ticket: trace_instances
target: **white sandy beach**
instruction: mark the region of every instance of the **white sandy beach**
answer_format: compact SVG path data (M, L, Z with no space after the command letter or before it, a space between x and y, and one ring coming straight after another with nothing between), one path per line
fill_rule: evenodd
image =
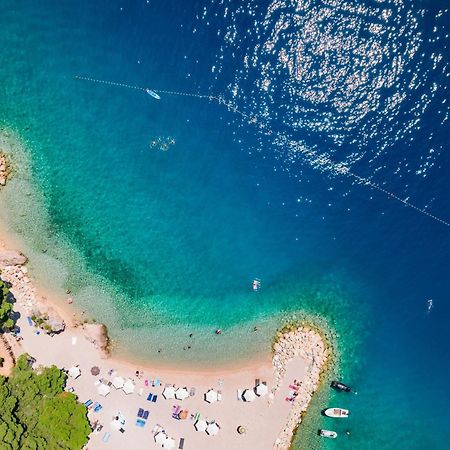
M103 424L102 431L92 433L86 448L92 450L107 448L114 450L129 448L134 450L154 448L163 448L155 440L152 431L156 425L160 425L169 437L174 439L175 448L179 447L180 439L184 438L184 449L288 449L293 432L318 385L320 372L327 357L327 352L319 335L315 331L299 329L284 336L277 342L275 356L267 354L266 359L248 363L244 366L211 371L199 370L182 371L156 366L137 367L132 363L108 356L87 338L85 326L74 323L73 309L62 299L52 298L51 294L37 290L36 285L29 277L26 267L3 260L2 279L12 282L12 290L16 299L15 309L21 316L18 321L22 339L18 342L12 335L5 335L16 356L26 351L36 359L36 366L54 364L61 368L79 367L81 374L77 379L68 378L67 389L73 388L82 403L89 400L102 404L102 409L95 413L92 407L87 414L92 424ZM35 326L30 325L27 318L36 307L43 309L54 308L66 323L66 331L51 337L42 332L37 334ZM105 398L98 393L100 379L105 383L112 381L117 375L132 380L135 385L134 393L127 395L120 389L111 387L111 391ZM238 390L254 389L256 379L267 383L268 394L249 402L238 400ZM162 394L166 384L195 389L195 395L181 401L176 399L166 400ZM209 421L215 421L221 428L215 437L195 429L193 415ZM222 399L211 404L204 400L204 394L211 388L220 391ZM139 408L149 411L149 415L144 427L137 427L136 422ZM172 417L173 408L178 406L188 411L186 420L179 420ZM122 434L113 423L113 418L119 414L125 418ZM294 402L286 401L286 397L292 397L295 390L289 387L296 380L301 385ZM91 369L95 365L101 370L98 376L92 376ZM151 402L146 399L150 393L157 395L157 402ZM243 426L246 430L244 434L237 433L238 426ZM102 442L106 432L111 434L107 443ZM154 379L160 379L160 386L151 386ZM141 345L152 345L146 341ZM140 376L135 376L138 369Z

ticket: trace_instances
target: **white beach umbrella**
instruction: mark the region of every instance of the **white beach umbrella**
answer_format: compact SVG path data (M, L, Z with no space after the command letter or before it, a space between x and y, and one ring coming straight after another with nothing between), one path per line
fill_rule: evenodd
M169 449L173 449L175 446L175 439L171 438L167 438L163 444L163 447Z
M220 429L219 425L215 422L209 422L206 429L206 433L209 435L217 435Z
M74 379L78 378L81 374L81 369L80 371L79 367L74 366L70 368L68 372L68 376L69 376Z
M118 376L113 379L112 384L116 389L120 389L124 387L125 382L124 378L120 376Z
M182 387L184 388L178 388L175 393L175 395L176 399L181 400L183 400L189 397L189 393L186 387Z
M135 389L135 385L133 381L130 379L128 379L123 386L123 391L125 394L129 394L133 393Z
M260 396L264 396L267 395L268 391L268 388L266 384L261 383L257 385L254 390L255 390L256 395Z
M154 437L156 443L161 445L162 446L168 438L168 437L164 431L159 431Z
M109 394L111 390L109 386L104 384L102 384L98 387L98 391L99 395L101 395L105 397Z
M174 399L175 397L175 389L173 386L169 386L165 388L162 394L166 399Z
M205 401L209 403L213 403L217 401L218 401L218 392L213 389L209 389L205 394L204 397Z
M198 431L202 432L206 431L207 427L208 427L208 423L204 420L203 419L199 419L194 425L195 429Z
M247 402L251 402L255 400L256 399L256 395L254 391L251 389L245 389L242 395L243 400Z

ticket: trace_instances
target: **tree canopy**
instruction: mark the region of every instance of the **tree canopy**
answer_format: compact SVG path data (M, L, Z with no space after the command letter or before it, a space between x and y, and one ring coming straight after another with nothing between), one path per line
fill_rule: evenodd
M66 374L54 366L34 371L28 363L29 356L25 354L20 357L10 377L0 377L0 442L0 450L80 450L85 444L91 431L86 414L87 410L85 406L77 402L77 398L74 394L64 391Z
M8 295L9 291L8 287L4 281L0 279L0 330L7 330L11 329L14 325L14 321L10 317L13 310L13 307L11 303L7 301L8 299Z

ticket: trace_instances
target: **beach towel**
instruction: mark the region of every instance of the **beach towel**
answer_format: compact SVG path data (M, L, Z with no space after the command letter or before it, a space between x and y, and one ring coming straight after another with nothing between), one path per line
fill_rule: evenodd
M33 326L33 322L31 318L32 317L27 316L27 320L29 325L32 326Z

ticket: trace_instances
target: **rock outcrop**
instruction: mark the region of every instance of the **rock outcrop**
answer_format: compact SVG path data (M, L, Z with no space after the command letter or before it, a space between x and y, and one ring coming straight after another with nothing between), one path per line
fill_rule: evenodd
M6 156L1 151L0 154L0 186L5 186L8 178L10 174L10 170L8 162Z
M13 250L9 250L0 248L0 267L9 266L20 266L26 263L27 259L24 255L17 251Z

